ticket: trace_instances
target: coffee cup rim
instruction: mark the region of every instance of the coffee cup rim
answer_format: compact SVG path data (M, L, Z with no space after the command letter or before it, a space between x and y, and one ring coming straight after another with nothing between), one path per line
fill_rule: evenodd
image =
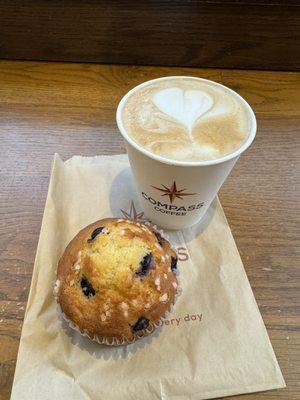
M119 130L124 139L137 150L147 156L157 161L170 165L187 167L196 166L205 166L216 165L236 158L246 150L252 143L256 135L257 124L255 115L250 105L243 97L233 90L224 85L211 80L194 76L189 76L167 76L148 80L134 87L125 94L121 99L118 105L116 113L116 119ZM224 89L233 95L237 97L247 110L251 124L247 140L243 144L243 145L233 152L229 154L219 158L209 160L195 161L185 161L169 159L151 152L142 147L128 135L123 125L121 114L123 108L128 98L135 92L141 88L147 86L153 82L171 79L180 79L185 78L199 80L215 85Z

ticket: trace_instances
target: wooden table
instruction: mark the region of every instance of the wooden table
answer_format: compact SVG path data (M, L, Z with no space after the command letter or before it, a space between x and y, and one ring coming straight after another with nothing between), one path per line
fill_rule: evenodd
M295 400L300 398L300 275L299 271L300 159L300 112L299 108L300 92L300 73L151 67L2 61L0 65L0 133L1 137L0 258L0 400L9 400L19 342L43 211L48 186L51 160L54 152L58 152L64 160L75 154L90 156L97 154L116 154L126 152L115 122L115 109L120 98L128 89L145 80L166 75L193 75L208 78L222 83L234 89L247 99L253 107L258 119L258 133L254 145L241 158L221 191L220 197L239 249L251 284L287 384L287 389L244 396L248 399L278 399ZM245 398L238 395L235 399Z

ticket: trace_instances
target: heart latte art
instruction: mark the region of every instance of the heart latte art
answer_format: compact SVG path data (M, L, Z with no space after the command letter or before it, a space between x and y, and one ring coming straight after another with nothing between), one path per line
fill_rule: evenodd
M190 78L171 78L150 82L132 93L127 99L122 112L122 122L129 136L141 146L151 152L169 159L187 161L201 161L219 158L231 153L238 149L247 140L249 129L249 124L247 111L239 98L221 86L204 81Z

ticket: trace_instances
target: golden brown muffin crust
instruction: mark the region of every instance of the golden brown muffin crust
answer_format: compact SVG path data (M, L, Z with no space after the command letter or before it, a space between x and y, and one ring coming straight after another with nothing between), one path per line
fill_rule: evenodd
M57 278L60 283L58 293L58 298L62 311L82 332L86 332L90 337L113 338L120 340L130 341L146 333L144 328L157 324L174 303L178 283L174 270L176 266L177 256L167 240L162 237L154 228L141 222L111 218L97 221L80 231L68 245L58 264Z

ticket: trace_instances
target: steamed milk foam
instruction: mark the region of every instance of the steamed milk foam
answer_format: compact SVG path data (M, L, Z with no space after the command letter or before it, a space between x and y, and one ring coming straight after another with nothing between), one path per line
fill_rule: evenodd
M133 92L128 98L122 110L122 121L127 134L142 147L153 153L172 160L191 161L202 161L216 159L231 153L240 148L247 139L250 126L247 110L239 98L235 94L216 84L187 77L177 78L172 77L168 79L153 81Z

